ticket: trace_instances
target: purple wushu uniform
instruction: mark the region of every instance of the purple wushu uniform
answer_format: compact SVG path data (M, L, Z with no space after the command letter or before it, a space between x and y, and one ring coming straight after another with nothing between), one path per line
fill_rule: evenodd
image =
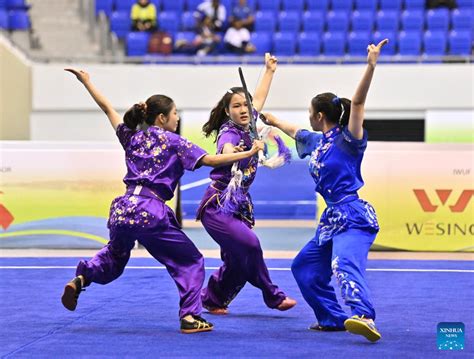
M247 282L262 290L264 301L269 308L276 308L287 296L276 286L272 283L264 260L259 240L251 228L254 223L252 202L248 190L256 175L257 167L257 158L254 156L239 162L239 169L243 172L242 187L246 195L246 199L240 207L238 212L233 215L222 213L219 196L227 186L231 178L231 165L214 169L210 175L212 182L205 193L198 211L198 216L209 235L221 246L221 257L224 263L210 278L207 288L203 289L202 296L204 306L210 308L226 308ZM251 134L240 126L229 120L221 126L217 140L217 153L221 153L225 144L229 143L236 146L243 140L246 147L250 148L252 144Z
M337 301L334 289L330 284L331 273L335 275L341 290L345 303L351 307L352 314L375 319L375 312L371 303L369 292L365 277L366 264L368 251L375 238L379 227L373 206L359 198L357 192L364 184L361 174L361 164L367 144L367 133L365 129L362 140L355 139L347 128L336 127L323 134L302 130L298 131L295 139L298 153L301 158L310 156L309 170L316 186L316 190L325 200L327 207L321 216L314 238L302 249L293 262L292 271L304 297L314 311L320 326L343 328L347 316Z
M124 179L127 189L125 194L115 199L111 205L108 225L110 232L110 241L89 261L84 260L79 263L76 274L84 276L88 285L92 282L103 284L109 283L121 275L130 257L130 253L136 239L144 246L152 256L165 266L178 287L180 298L180 318L189 315L199 315L202 309L200 293L204 280L204 264L202 255L187 236L182 232L173 212L164 202L173 198L174 191L185 170L194 170L202 156L207 155L205 151L178 135L153 126L144 131L131 130L124 123L117 126L117 135L126 155L127 174Z

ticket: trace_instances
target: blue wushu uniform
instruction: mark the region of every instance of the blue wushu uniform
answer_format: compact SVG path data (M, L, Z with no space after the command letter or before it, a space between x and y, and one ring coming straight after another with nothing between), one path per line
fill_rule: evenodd
M361 174L361 164L367 144L367 133L364 129L363 139L357 141L346 128L336 127L323 134L304 130L298 131L295 138L297 150L301 159L310 156L309 170L316 186L316 190L325 200L327 207L322 215L314 238L299 252L292 265L292 271L304 297L314 311L320 325L324 327L343 328L344 322L348 317L337 301L334 289L330 284L332 273L336 276L345 303L351 307L352 314L376 319L365 277L368 250L375 239L379 227L373 206L359 198L357 192L364 184Z

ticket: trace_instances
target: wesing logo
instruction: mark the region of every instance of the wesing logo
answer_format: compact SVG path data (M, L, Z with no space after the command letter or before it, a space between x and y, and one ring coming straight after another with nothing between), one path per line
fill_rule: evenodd
M442 222L428 221L424 223L406 223L407 231L409 235L435 235L439 236L450 235L474 235L474 226L472 223ZM435 192L437 196L437 199L430 198L425 190L421 189L413 189L413 192L424 213L432 213L436 212L446 205L450 197L453 190L449 189L436 189ZM449 201L452 203L446 207L452 213L457 213L459 214L465 212L474 194L474 190L469 189L467 190L463 190L457 199Z
M471 198L474 194L474 190L463 190L461 194L457 200L454 205L449 205L450 211L456 213L463 212L466 208ZM414 193L416 197L424 212L435 212L438 208L438 206L433 204L429 198L425 190L419 189L413 189ZM446 190L436 189L436 193L442 205L444 206L449 198L451 194L452 190Z

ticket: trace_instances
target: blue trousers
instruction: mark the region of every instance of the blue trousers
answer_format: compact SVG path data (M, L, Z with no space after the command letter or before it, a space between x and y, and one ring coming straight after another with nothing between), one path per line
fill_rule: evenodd
M312 239L299 253L293 262L292 267L293 274L304 298L313 310L320 326L343 328L344 322L348 317L339 304L333 287L330 283L332 274L334 274L340 287L342 296L346 305L350 306L353 315L363 315L368 318L375 319L375 312L370 299L370 295L365 276L368 251L376 236L376 233L357 229L350 229L336 235L330 240L320 245L317 237Z

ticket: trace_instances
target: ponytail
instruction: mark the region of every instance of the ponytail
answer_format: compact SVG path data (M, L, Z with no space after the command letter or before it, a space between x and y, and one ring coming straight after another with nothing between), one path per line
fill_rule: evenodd
M223 97L214 108L210 112L209 120L203 125L202 130L205 136L208 137L215 134L217 138L217 134L220 128L225 121L227 117L226 110L225 101Z
M329 122L337 124L342 127L347 126L349 121L351 104L350 100L346 98L338 98L335 94L331 93L323 93L316 96L312 99L311 104L315 113L320 112L324 113Z
M348 125L349 121L351 106L351 102L349 99L345 98L341 98L341 104L343 109L344 109L340 116L339 121L340 126L344 127Z
M234 94L240 93L244 93L244 89L240 87L233 87L226 92L226 93L220 100L216 106L212 109L210 113L209 120L203 125L202 130L206 138L212 135L215 135L215 141L217 141L217 136L220 128L229 117L226 112L226 109L229 109L231 100Z
M149 126L154 125L157 117L162 114L167 118L174 106L174 101L170 97L163 95L153 95L147 99L145 103L141 102L132 106L124 115L124 122L127 127L133 130L145 122Z
M127 127L133 130L134 130L138 127L136 126L143 124L146 119L147 115L147 105L144 103L137 103L139 104L135 104L128 110L127 111L124 116L124 122Z

